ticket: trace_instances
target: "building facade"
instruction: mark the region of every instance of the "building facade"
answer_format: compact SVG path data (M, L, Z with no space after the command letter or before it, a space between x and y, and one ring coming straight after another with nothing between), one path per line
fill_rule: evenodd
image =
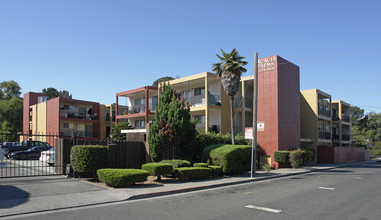
M56 135L59 137L71 137L75 132L77 137L89 139L101 139L100 128L101 119L100 114L100 107L99 103L59 97L47 100L43 93L35 93L29 92L24 95L23 129L24 134L37 135ZM54 145L54 142L49 144Z

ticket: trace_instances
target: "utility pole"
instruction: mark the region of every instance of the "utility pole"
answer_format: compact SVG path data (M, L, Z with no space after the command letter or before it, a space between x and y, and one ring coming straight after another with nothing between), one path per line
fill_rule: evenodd
M257 150L256 152L257 134L257 113L258 93L258 54L259 53L255 52L254 57L254 76L253 95L253 129L252 136L253 134L252 145L252 149L251 168L251 177L252 179L256 171L256 156Z

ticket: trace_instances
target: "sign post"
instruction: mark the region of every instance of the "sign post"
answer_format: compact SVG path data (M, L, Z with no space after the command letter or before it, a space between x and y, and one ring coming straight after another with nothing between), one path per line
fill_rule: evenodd
M257 112L258 92L258 54L259 53L255 52L254 57L254 76L253 95L253 125L252 138L253 136L252 144L252 148L251 167L251 178L253 178L253 176L256 171L256 153L257 133Z

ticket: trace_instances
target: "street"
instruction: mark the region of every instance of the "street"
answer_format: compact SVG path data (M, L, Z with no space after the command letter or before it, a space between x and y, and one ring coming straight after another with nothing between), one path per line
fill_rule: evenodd
M381 184L381 164L372 163L326 171L316 172L300 175L233 186L153 198L140 200L133 200L124 202L40 213L18 216L18 219L298 219L379 219L381 214L379 207L381 203L379 188Z

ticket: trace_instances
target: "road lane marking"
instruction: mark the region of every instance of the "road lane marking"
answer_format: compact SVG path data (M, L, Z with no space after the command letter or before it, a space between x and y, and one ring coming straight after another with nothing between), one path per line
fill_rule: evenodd
M356 179L360 180L364 178L360 177L355 177L355 179Z
M249 205L244 207L254 209L265 211L275 213L279 213L283 211L281 210L280 210L269 208L256 206L252 205Z
M251 192L245 192L244 194L246 195L251 194L253 193Z
M323 187L318 187L319 189L330 190L335 190L335 188Z

